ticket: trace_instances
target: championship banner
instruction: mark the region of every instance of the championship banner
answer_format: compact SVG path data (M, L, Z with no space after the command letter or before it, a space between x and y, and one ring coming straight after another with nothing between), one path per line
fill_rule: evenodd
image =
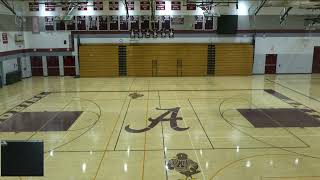
M108 28L107 29L108 26L108 22L107 24L108 20L107 16L99 16L99 30L107 30Z
M165 1L156 1L156 10L165 10Z
M39 3L37 2L29 2L29 11L39 11Z
M202 15L196 15L195 18L194 25L196 30L202 30L203 28L203 22L204 20Z
M54 30L54 17L50 16L46 17L45 18L45 30L50 31Z
M3 44L8 44L8 37L7 33L2 33L2 40Z
M196 10L196 4L187 4L187 10Z
M86 11L87 9L87 2L82 2L78 3L78 11Z
M140 10L150 10L150 1L146 0L141 0L140 3Z
M94 1L93 4L94 10L103 10L103 2L101 1Z
M171 10L181 10L181 2L179 1L171 1Z
M56 3L50 2L46 2L45 5L45 11L55 11Z
M109 1L109 10L119 10L119 1Z
M134 1L127 1L128 10L134 10Z

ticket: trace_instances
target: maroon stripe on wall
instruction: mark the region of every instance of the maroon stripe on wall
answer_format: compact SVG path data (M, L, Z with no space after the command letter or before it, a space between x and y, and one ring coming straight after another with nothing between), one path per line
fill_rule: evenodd
M47 48L43 49L43 48L41 49L23 49L8 51L0 52L0 57L5 56L13 55L22 53L35 52L72 52L73 50L73 48L51 48L53 49Z
M0 57L30 52L73 52L74 50L74 45L73 41L74 39L74 35L83 34L127 34L130 32L128 31L71 31L71 48L45 48L27 49L23 49L8 51L0 52ZM258 30L238 30L237 32L238 34L247 33L320 33L320 29L316 30L295 29L260 29ZM176 30L175 33L216 33L216 30L200 30L202 31L196 30Z

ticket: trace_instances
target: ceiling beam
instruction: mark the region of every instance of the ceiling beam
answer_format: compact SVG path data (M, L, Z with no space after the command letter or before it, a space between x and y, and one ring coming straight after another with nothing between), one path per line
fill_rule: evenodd
M255 15L257 15L261 9L265 4L268 0L262 0L257 8L255 9L254 14Z
M3 4L4 8L5 7L15 15L16 15L16 13L12 7L11 7L7 1L8 0L0 0L1 4Z
M288 15L289 11L293 8L291 7L287 7L289 8L285 8L285 10L284 15L283 13L280 17L280 24L282 24L287 18L287 17L289 14Z

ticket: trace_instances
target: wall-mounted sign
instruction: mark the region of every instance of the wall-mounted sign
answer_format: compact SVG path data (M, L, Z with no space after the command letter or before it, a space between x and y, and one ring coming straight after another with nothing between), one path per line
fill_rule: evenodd
M2 33L2 40L3 44L8 44L8 37L7 33Z
M103 10L103 2L100 0L99 1L95 1L93 2L93 6L94 10L97 10L95 11L99 10Z
M171 1L171 10L181 10L181 2L179 1Z
M196 4L187 4L187 10L196 10Z
M50 2L46 2L45 5L45 11L55 11L56 3Z
M29 2L29 11L39 11L39 3L37 2Z
M108 23L107 17L108 16L99 16L99 30L107 30L108 28L108 24L107 21Z
M109 10L119 10L119 1L109 1Z
M87 2L79 2L78 5L78 11L86 11L87 9Z
M45 17L45 30L49 31L53 31L54 29L54 17L52 16L49 16Z
M128 10L134 10L134 1L127 1L127 4Z
M165 1L156 1L156 10L165 10Z
M198 30L202 30L203 28L203 20L204 22L203 17L202 15L197 15L196 14L194 23L195 25L195 29Z
M140 10L150 10L150 1L146 0L141 0L140 3Z
M89 30L98 30L98 17L96 16L89 16L88 22L88 26Z

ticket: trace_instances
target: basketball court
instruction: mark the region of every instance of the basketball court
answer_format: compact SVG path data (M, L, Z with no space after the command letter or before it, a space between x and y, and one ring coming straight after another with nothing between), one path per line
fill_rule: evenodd
M194 179L319 179L319 161L320 157L318 144L319 132L319 76L302 75L290 76L220 77L178 78L82 78L78 79L68 78L37 78L27 79L22 83L1 89L1 111L6 112L1 115L1 138L8 140L44 140L44 157L45 175L51 179L184 179L189 175ZM195 169L187 175L179 172L179 164L181 168L185 162ZM1 177L5 179L43 179L40 177L21 177L17 178ZM16 89L24 89L30 86L29 90L17 92ZM298 85L292 79L300 81ZM300 88L309 85L309 89Z

